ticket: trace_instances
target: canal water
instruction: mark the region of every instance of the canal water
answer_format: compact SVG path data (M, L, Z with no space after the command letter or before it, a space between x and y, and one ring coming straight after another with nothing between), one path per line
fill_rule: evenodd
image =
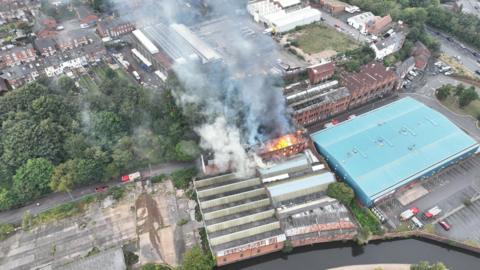
M380 241L374 241L365 246L361 247L353 243L332 243L320 244L313 246L297 248L291 254L276 253L267 255L219 268L219 270L321 270L334 267L359 264L388 263L417 263L421 261L442 262L451 270L480 270L480 256L469 252L424 240L406 239L404 240Z

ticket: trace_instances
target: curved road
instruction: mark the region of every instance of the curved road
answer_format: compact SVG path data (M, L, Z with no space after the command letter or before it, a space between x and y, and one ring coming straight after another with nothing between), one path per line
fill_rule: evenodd
M124 184L118 180L114 180L103 183L98 183L87 186L77 188L71 192L71 197L66 193L53 193L46 196L29 205L17 209L13 209L8 211L0 212L0 223L9 223L16 224L20 223L25 211L29 210L31 214L35 215L50 209L60 204L75 201L86 195L95 193L95 187L106 184L110 187ZM141 171L144 178L154 177L163 174L170 174L177 170L194 166L194 163L181 163L174 162L170 163L167 163L155 165ZM38 207L36 204L37 202L41 204Z

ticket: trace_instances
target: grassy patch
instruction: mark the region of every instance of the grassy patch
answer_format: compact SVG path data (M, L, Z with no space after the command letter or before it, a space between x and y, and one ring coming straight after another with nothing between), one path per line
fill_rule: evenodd
M304 52L309 54L313 54L318 53L322 51L329 50L333 50L337 52L345 52L357 48L358 46L352 39L342 33L339 32L334 29L318 24L313 24L303 28L297 32L292 34L292 36L295 36L295 40L291 42L296 45Z
M376 235L382 234L382 231L381 226L379 222L375 216L371 213L369 209L362 207L359 206L355 203L350 203L350 208L352 212L362 228L367 230Z
M452 95L449 95L445 100L441 101L442 104L451 110L459 114L468 115L473 116L471 117L477 118L480 114L480 100L475 100L473 101L468 105L463 108L460 108L458 102L457 98Z
M83 88L87 89L90 93L91 92L95 93L99 91L97 84L88 76L84 75L85 76L80 77L78 81L80 86Z

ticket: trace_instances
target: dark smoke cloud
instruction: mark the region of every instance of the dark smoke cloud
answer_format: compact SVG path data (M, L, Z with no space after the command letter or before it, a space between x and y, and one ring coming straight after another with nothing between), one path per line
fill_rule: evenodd
M185 90L181 93L176 93L177 101L183 106L195 105L204 122L194 129L201 138L201 147L214 151L216 165L225 170L230 163L241 173L247 173L253 168L252 153L245 151L246 147L291 131L291 126L281 89L275 85L279 79L270 75L268 71L278 58L276 45L270 37L260 35L253 39L245 38L240 31L246 21L250 23L251 18L241 14L246 10L247 1L231 0L216 0L204 1L207 8L200 1L188 0L148 0L142 1L114 0L121 16L127 17L142 26L158 23L183 23L192 27L209 18L205 18L206 13L229 18L221 26L221 32L225 33L225 39L229 45L226 50L225 63L206 66L196 62L175 65L174 69Z

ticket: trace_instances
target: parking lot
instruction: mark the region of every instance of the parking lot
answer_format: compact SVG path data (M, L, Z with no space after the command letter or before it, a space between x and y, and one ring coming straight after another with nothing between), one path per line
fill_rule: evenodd
M423 220L424 223L430 223L448 214L464 204L467 201L480 194L480 156L474 156L450 167L439 174L412 186L408 189L398 193L394 196L379 204L378 208L386 215L390 225L396 228L405 222L400 221L399 216L402 212L413 207L417 207L420 211L419 215L435 206L439 206L443 211L436 217L428 221ZM411 192L412 189L427 189L427 194L405 205L401 204L399 198L407 192ZM464 223L480 224L480 214L477 218L471 218ZM464 234L469 233L466 230Z
M470 205L463 208L444 220L452 227L449 231L445 231L442 227L437 224L435 228L437 233L441 235L449 238L455 240L463 242L475 242L476 244L480 243L480 232L479 228L480 220L480 199Z

